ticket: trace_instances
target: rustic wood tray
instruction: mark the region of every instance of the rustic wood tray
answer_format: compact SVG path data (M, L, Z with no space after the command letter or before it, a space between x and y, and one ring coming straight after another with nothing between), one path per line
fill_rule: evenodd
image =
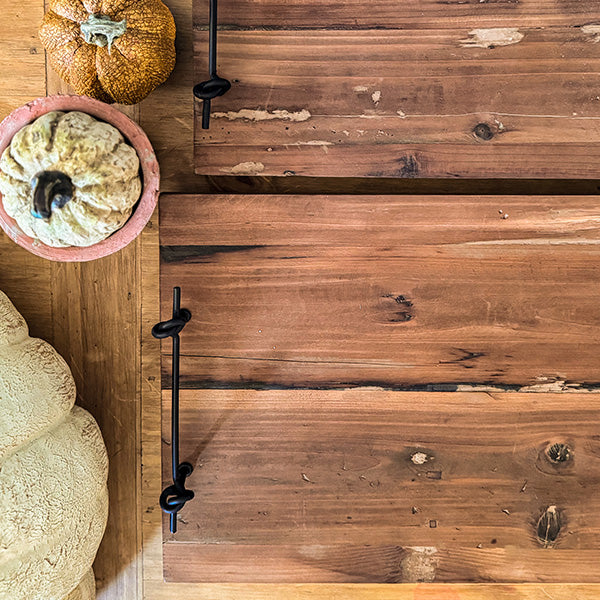
M387 0L333 2L326 0L222 0L219 5L218 73L232 81L231 91L213 101L210 130L200 129L201 105L197 106L195 124L195 167L199 174L475 178L597 178L600 155L600 100L597 77L600 67L600 9L596 0L448 0L408 0L400 3ZM197 82L207 79L208 3L194 0L194 50Z
M600 503L594 490L600 482L600 395L585 391L600 380L600 317L597 306L600 256L597 199L590 197L161 196L160 205L162 319L170 318L172 286L181 285L184 304L194 315L182 333L182 457L196 467L188 483L198 496L182 510L176 536L164 531L164 570L168 581L223 582L398 582L402 581L491 582L600 582ZM163 475L169 479L169 415L170 345L163 346Z

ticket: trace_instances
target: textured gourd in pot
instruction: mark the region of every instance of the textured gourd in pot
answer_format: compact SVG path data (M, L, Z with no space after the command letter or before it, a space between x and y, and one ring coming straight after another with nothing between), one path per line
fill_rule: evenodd
M140 196L142 184L139 173L139 157L115 127L78 111L64 112L54 111L43 115L17 132L0 159L0 191L4 208L9 216L14 219L25 234L49 246L58 247L73 246L86 247L102 241L125 224Z
M40 27L40 38L47 52L50 64L63 80L72 85L78 94L85 95L107 102L134 104L139 102L168 78L175 65L175 25L171 13L161 0L49 0L49 8Z
M74 405L75 385L67 364L47 342L29 337L26 322L6 296L0 291L0 600L89 600L95 597L94 582L91 567L105 528L108 508L107 477L108 464L106 450L97 424L88 412Z

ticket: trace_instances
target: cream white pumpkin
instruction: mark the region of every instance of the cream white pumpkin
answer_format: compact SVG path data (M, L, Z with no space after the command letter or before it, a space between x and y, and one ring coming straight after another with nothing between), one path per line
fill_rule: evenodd
M142 183L139 174L139 160L136 152L114 126L77 111L65 112L54 111L43 115L17 132L0 159L0 189L4 210L14 219L25 234L53 247L77 246L82 247L93 245L106 238L125 224L140 196Z
M29 337L26 322L6 296L0 291L0 600L89 600L95 598L94 581L91 566L105 529L108 509L107 477L108 463L106 451L99 428L90 413L75 405L75 386L68 365L47 342Z

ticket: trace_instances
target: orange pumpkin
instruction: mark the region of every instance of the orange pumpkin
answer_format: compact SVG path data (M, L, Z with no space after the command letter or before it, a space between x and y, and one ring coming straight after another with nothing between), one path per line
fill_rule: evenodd
M170 11L161 0L50 0L49 8L40 27L40 38L48 54L50 64L63 80L70 84L78 94L85 95L107 102L134 104L139 102L168 78L175 65L175 24Z

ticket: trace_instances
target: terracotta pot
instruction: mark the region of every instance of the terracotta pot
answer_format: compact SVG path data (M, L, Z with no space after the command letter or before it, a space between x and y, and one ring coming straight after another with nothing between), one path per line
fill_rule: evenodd
M47 245L24 234L15 221L6 214L0 197L0 225L7 235L19 245L36 255L55 261L90 261L117 252L138 236L150 218L156 205L159 191L159 167L152 147L147 137L141 128L124 114L107 104L84 96L55 95L39 98L15 110L0 123L0 156L9 145L14 135L23 127L45 113L56 110L61 111L79 111L84 112L117 128L137 152L142 172L142 194L131 216L123 227L104 240L88 247L77 247L55 248Z

